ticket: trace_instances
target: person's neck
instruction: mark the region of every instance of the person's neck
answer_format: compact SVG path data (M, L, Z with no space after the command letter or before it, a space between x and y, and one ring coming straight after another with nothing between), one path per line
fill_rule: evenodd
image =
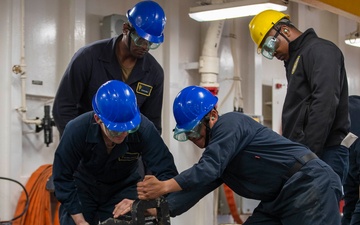
M131 55L129 48L122 40L120 40L117 45L116 52L117 58L119 63L122 67L129 68L133 68L137 61L137 58Z
M107 141L104 139L105 144L107 151L108 154L110 154L112 150L116 145L117 144L111 141Z
M101 132L103 139L104 142L108 153L110 153L112 149L116 146L116 143L109 139L105 133L103 129L101 129Z

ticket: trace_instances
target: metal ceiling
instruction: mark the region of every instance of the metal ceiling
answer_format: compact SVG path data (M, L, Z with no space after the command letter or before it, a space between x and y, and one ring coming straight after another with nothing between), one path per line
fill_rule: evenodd
M304 4L307 5L317 8L325 10L345 17L358 22L359 24L360 22L360 1L358 0L291 0L291 1Z

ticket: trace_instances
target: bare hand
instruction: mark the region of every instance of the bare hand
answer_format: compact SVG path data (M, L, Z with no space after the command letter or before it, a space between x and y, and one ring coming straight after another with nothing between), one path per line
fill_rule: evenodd
M72 218L76 225L89 225L89 224L85 219L82 213L77 213L79 214L75 214L71 215Z
M85 221L86 222L82 222L78 224L80 225L91 225L89 223Z
M134 201L134 200L127 199L123 199L122 201L115 205L115 210L114 208L113 214L114 218L116 218L125 214L131 211L132 205Z
M76 225L90 225L88 222L84 221L85 222L81 222L78 224Z
M139 182L138 182L137 186L138 198L141 200L146 200L155 199L165 194L163 190L164 187L163 182L158 180L155 176L151 175L146 175L143 181Z

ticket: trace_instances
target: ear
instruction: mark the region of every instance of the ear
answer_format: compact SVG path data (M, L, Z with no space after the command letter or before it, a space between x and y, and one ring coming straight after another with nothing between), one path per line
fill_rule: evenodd
M288 28L286 25L283 25L281 28L282 31L284 35L289 36L290 32L289 26Z
M212 109L210 112L210 114L209 127L212 128L217 121L218 117L218 112L216 110Z
M96 123L100 125L101 121L101 120L97 114L95 112L94 116L94 120L95 118Z
M211 112L211 117L215 119L218 119L218 111L214 109L212 109Z
M130 32L131 27L129 23L128 22L124 22L123 25L122 29L122 33L125 35L128 34L129 30Z

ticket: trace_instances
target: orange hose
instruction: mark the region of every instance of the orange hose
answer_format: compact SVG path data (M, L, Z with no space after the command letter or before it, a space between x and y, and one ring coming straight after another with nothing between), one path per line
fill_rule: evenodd
M234 196L233 191L225 184L223 184L224 191L225 195L230 211L231 214L235 222L239 224L243 224L243 222L240 217L238 213Z
M29 206L26 212L23 216L16 220L11 223L14 225L60 225L58 216L59 202L56 202L55 211L52 210L51 205L51 200L50 195L53 194L46 190L46 184L48 180L52 173L52 164L47 164L39 167L30 177L25 187L29 195ZM26 195L24 191L23 191L18 201L17 207L15 213L15 217L23 212L26 205Z

